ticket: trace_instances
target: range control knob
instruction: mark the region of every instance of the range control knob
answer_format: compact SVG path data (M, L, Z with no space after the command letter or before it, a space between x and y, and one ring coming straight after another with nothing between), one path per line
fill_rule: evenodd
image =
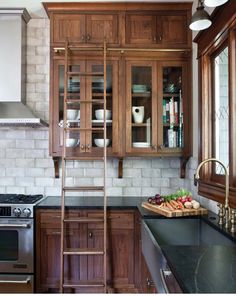
M30 217L31 213L31 210L28 208L24 208L22 212L24 217Z
M21 209L19 208L14 208L13 211L14 216L16 217L20 217L21 213Z

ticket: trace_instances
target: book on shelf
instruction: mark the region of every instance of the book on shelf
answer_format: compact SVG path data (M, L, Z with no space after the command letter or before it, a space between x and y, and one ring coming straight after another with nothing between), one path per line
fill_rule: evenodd
M169 102L166 101L166 123L170 123L170 106Z
M170 124L175 124L175 120L174 109L174 100L172 96L170 99L169 106L169 108L170 112L169 110L170 118Z
M166 124L167 122L166 106L167 103L165 99L163 99L163 123Z
M179 124L179 114L178 105L178 101L174 101L174 118L175 124Z

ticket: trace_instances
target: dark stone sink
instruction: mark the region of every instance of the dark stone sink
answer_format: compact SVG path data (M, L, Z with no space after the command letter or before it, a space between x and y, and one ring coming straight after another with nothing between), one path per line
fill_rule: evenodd
M198 246L207 246L216 245L231 246L235 246L235 243L226 237L203 220L196 218L180 218L176 219L170 218L172 219L145 219L145 222L155 239L160 246L167 245L176 245L189 246L193 245Z

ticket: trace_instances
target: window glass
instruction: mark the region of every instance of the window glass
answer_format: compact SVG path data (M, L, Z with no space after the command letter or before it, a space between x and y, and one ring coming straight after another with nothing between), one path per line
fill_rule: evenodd
M224 163L225 166L228 166L229 162L229 108L228 85L229 81L228 72L228 47L227 47L217 55L214 60L214 145L213 146L215 151L214 152L215 157ZM215 168L215 174L224 174L222 166L218 165Z

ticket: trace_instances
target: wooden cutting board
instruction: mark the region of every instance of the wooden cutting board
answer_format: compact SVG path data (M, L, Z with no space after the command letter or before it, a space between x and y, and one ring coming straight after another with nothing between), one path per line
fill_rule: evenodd
M172 211L168 209L164 208L160 208L156 205L153 205L147 202L142 202L142 207L151 211L158 213L167 217L173 217L197 215L204 215L208 213L208 210L204 208L200 207L199 209L188 209L176 210Z

